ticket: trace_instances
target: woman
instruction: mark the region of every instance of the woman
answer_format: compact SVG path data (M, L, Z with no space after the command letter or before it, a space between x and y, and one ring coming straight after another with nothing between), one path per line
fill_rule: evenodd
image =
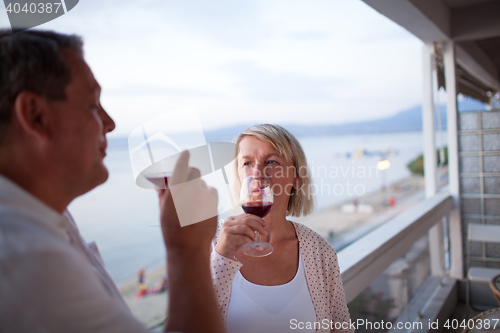
M310 178L304 153L296 138L281 126L265 124L251 127L239 134L235 141L239 151L235 165L236 180L240 183L250 175L264 184L269 184L274 194L274 202L270 212L263 219L255 215L243 214L228 218L218 230L215 238L211 261L213 281L227 333L266 332L328 332L335 331L350 332L348 324L350 319L336 257L336 253L326 240L310 229L298 223L288 221L286 217L306 215L312 211L313 205L310 188ZM256 232L267 236L275 250L267 257L251 257L244 254L241 249L243 245L254 240ZM338 326L344 323L345 330L335 328L335 322Z

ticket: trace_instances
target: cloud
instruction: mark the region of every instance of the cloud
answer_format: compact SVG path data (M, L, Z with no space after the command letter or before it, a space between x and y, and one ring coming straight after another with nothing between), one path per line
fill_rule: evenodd
M164 16L164 20L174 27L183 31L211 41L222 46L233 48L248 48L256 46L269 38L273 35L273 30L269 24L259 16L260 9L257 3L253 0L191 0L189 1L160 1L154 2L156 10L162 12Z
M294 40L301 41L322 40L328 39L330 36L329 34L323 31L319 31L309 30L310 31L293 32L287 33L286 36Z
M237 86L242 89L252 100L268 102L311 102L330 101L334 98L337 89L342 89L348 86L352 86L353 82L349 80L336 78L317 78L291 72L283 73L260 68L250 63L235 63L227 66L238 78Z
M167 95L176 96L182 98L188 97L195 98L217 98L224 97L219 94L213 93L212 92L182 87L168 87L156 85L146 85L126 84L124 85L118 86L108 89L105 88L106 95L111 96L169 96Z
M82 0L71 12L39 27L83 35L85 42L86 59L103 87L103 103L119 125L117 131L124 133L146 119L159 113L193 104L199 106L205 125L213 128L243 122L279 122L282 118L299 123L319 123L349 121L370 117L377 118L420 102L421 90L421 42L399 26L381 15L361 1L339 0L276 0L272 1L260 0ZM0 11L0 21L7 18L6 13Z

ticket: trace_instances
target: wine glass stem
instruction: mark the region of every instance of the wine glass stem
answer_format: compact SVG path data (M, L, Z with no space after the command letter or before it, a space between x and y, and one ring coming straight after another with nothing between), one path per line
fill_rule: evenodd
M254 241L258 241L258 233L259 232L255 231L255 237Z

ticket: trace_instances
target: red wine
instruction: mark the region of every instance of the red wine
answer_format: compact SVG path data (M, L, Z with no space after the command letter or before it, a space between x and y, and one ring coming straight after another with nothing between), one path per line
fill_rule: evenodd
M266 216L270 211L272 207L273 203L269 202L249 202L243 205L242 206L243 210L248 214L250 214L258 216L262 218Z
M168 179L170 178L162 175L154 175L152 176L147 176L146 178L151 182L157 186L161 188L167 188L168 186Z

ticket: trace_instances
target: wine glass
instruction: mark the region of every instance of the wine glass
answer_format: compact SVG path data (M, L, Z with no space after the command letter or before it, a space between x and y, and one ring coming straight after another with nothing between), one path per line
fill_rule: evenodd
M270 211L273 204L273 195L270 186L263 186L262 182L252 177L254 176L248 176L243 182L240 194L240 202L243 209L246 213L255 215L264 218ZM254 257L262 257L270 255L274 249L272 245L268 241L268 235L263 235L255 231L255 240L246 244L242 247L243 254Z
M190 165L200 170L202 176L212 172L207 143L195 109L184 108L179 110L165 113L148 120L138 126L130 133L128 140L129 154L134 177L138 186L147 189L159 188L166 189L168 179L172 174L179 156L183 148L191 151Z
M218 215L229 213L238 203L230 191L228 178L225 171L236 156L236 144L228 142L207 142L195 107L187 107L174 111L165 113L148 120L136 127L128 136L128 146L132 172L136 185L145 189L162 189L173 188L170 176L171 177L182 150L189 150L189 167L197 169L200 173L200 177L208 186L217 189L218 199L217 211ZM212 213L207 212L206 218L210 218Z
M143 176L150 182L154 184L156 189L166 189L168 186L168 180L172 175L175 164L181 152L181 150L177 144L171 139L164 135L159 136L151 138L150 144L155 141L152 140L158 140L158 144L161 145L163 150L168 150L168 157L165 158L153 164L142 172Z

